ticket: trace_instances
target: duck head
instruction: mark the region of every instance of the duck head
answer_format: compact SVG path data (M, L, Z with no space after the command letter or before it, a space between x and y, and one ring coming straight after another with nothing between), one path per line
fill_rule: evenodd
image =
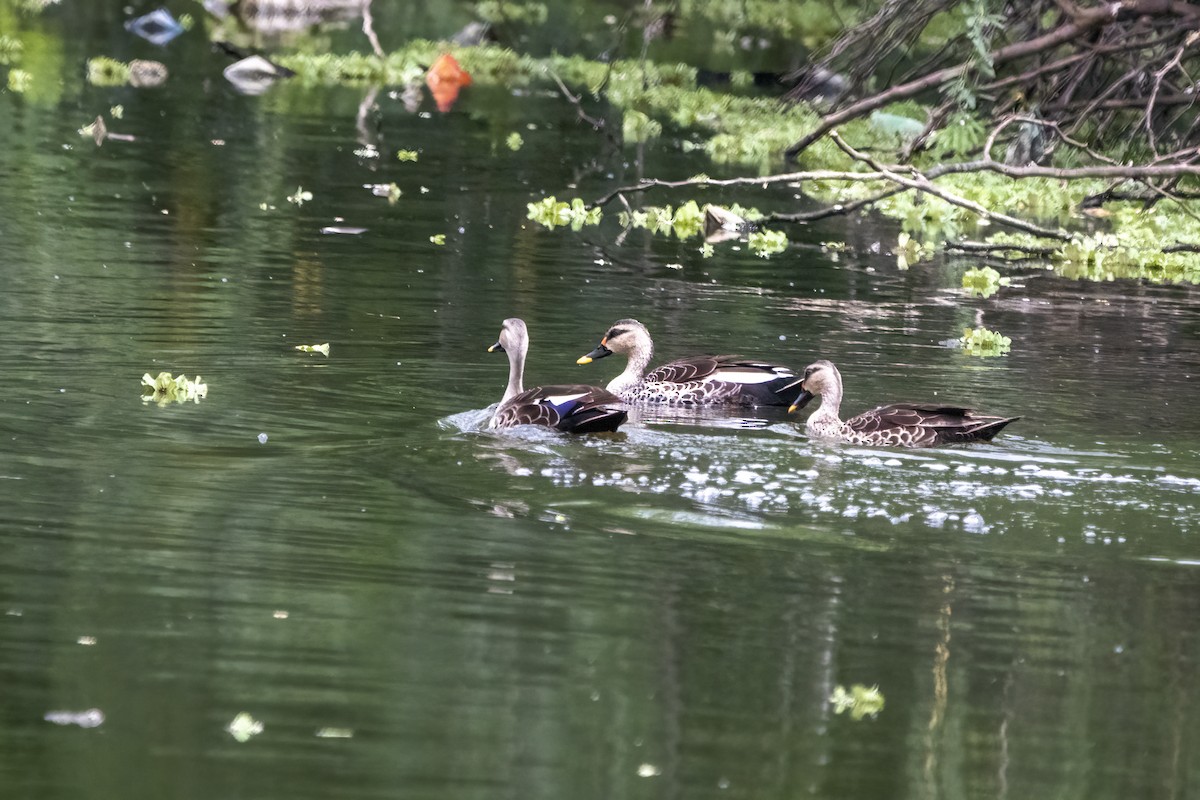
M613 323L596 348L577 360L577 364L587 364L597 359L606 357L615 353L629 355L635 352L652 348L650 336L645 326L633 319L624 319Z
M803 375L799 380L789 384L788 388L799 385L801 392L794 403L788 408L789 414L803 408L815 397L822 394L835 386L840 386L841 381L840 374L832 362L823 359L814 362L805 368Z
M521 318L508 318L502 324L502 328L497 342L488 348L488 352L503 352L515 354L524 357L528 349L528 334L526 325Z

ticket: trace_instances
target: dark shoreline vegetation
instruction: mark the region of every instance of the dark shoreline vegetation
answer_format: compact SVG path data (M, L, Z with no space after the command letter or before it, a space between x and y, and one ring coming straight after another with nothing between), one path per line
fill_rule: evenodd
M706 204L722 187L793 187L805 197L800 211L763 198L756 222L778 231L834 215L875 212L896 220L907 238L891 248L908 264L942 250L984 254L993 266L1042 264L1068 278L1095 280L1132 279L1196 284L1200 281L1200 219L1188 204L1200 189L1199 119L1188 98L1200 17L1186 4L1124 0L1117 10L1045 0L1022 5L920 0L853 9L838 1L800 3L788 14L775 1L759 0L735 15L717 3L650 3L608 20L612 42L640 38L643 48L611 46L599 57L577 54L536 56L487 41L471 46L415 38L394 51L321 52L322 40L291 39L272 56L304 86L402 87L419 85L429 65L446 52L457 58L477 86L558 92L577 109L581 125L596 128L597 154L580 153L581 160L669 135L731 177L645 178L635 184L577 196L587 208L657 201L639 212L671 223L642 225L658 235L693 230L672 217L673 209ZM691 64L654 60L654 44L690 14L717 26L716 41L766 29L764 20L784 20L771 35L799 37L820 58L790 74L794 102L756 90L751 72L730 70L727 84L708 87L709 73ZM547 8L539 3L480 3L475 12L506 34L546 24ZM21 38L0 36L0 64L8 64L8 88L15 91L32 79L21 67ZM128 80L128 66L96 53L88 72L91 81L118 85ZM234 22L204 19L210 38L252 41ZM622 216L623 228L641 219L634 214ZM563 197L567 186L546 193Z

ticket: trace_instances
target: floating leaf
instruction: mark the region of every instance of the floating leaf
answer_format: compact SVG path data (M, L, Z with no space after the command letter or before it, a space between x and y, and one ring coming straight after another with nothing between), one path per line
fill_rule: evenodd
M25 70L13 68L9 73L7 81L7 85L9 90L15 93L24 93L32 84L32 74Z
M968 354L983 357L994 357L1003 355L1009 352L1011 344L1011 339L997 332L981 327L964 329L962 338L959 340L964 350Z
M672 222L672 228L678 239L684 239L701 234L705 228L705 215L693 199L676 209Z
M0 34L0 65L9 65L18 63L21 59L23 52L23 44L19 39L6 35Z
M749 233L748 244L751 250L761 257L768 258L772 255L785 251L788 245L788 237L780 231L763 230Z
M441 246L445 245L446 238L446 234L437 234L429 236L429 241L435 245Z
M259 734L264 730L264 726L262 722L254 719L248 712L242 712L237 715L229 724L226 729L233 737L237 742L244 743L254 736Z
M130 75L130 68L127 64L108 57L101 56L90 59L87 63L87 79L89 83L96 86L110 87L126 85L129 81Z
M328 358L329 352L329 342L316 345L296 345L293 349L308 353L320 353Z
M288 201L297 205L298 206L302 206L304 202L311 201L313 198L313 194L309 191L305 190L300 186L298 186L296 191L294 194L287 197Z
M190 400L196 403L207 395L207 386L198 374L194 380L188 380L184 374L173 378L170 372L160 372L157 377L152 377L149 373L145 373L142 378L142 398L144 402L154 401L161 406L171 402L181 403Z
M858 721L867 716L874 718L884 709L885 699L877 686L870 687L860 684L854 684L848 691L843 685L838 685L829 699L837 715L849 711L851 719Z
M354 733L353 729L347 728L329 727L325 727L320 729L316 732L315 736L319 738L343 738L347 739L353 737Z
M506 139L506 146L514 152L520 150L524 143L523 138L519 132L512 132Z
M907 270L911 264L930 258L936 251L935 246L918 242L905 232L901 232L898 236L895 252L898 269Z
M603 214L599 207L588 209L581 198L574 198L571 203L559 201L552 195L536 203L529 203L527 217L550 229L567 224L574 230L581 230L584 225L595 225L599 223Z
M413 150L402 149L397 151L396 158L402 162L416 162L419 155L417 151Z
M971 295L986 298L992 295L1002 286L1009 285L1010 281L1008 278L1002 278L999 272L992 268L986 266L981 268L970 268L964 275L962 279L962 285Z

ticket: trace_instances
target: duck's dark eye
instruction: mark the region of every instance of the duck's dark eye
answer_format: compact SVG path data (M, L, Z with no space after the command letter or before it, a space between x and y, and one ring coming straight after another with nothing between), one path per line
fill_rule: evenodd
M608 331L605 337L607 339L611 339L621 335L627 332L623 329L613 328Z
M816 370L816 368L810 367L805 369L804 376L805 379L809 378Z

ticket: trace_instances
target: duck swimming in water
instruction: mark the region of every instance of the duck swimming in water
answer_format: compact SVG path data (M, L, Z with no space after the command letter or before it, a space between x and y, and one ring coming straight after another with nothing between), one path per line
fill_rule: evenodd
M827 360L818 360L807 367L801 379L793 384L802 390L788 412L798 411L819 394L821 402L816 411L809 416L806 426L810 435L861 445L922 447L990 440L1006 426L1020 418L1007 418L982 414L972 409L934 404L889 404L863 413L843 422L839 415L843 389L842 378L836 366Z
M582 384L558 385L523 389L523 374L529 339L526 324L520 318L508 318L503 323L498 341L489 348L489 352L506 352L509 359L509 381L502 399L491 419L489 427L499 429L525 424L549 427L568 433L586 433L616 430L627 418L627 412L620 408L610 408L609 404L620 404L620 398L599 387Z
M646 372L653 354L653 342L646 327L635 319L624 319L613 323L596 348L578 359L577 364L587 364L615 353L626 355L629 359L625 370L608 384L607 389L627 402L695 406L705 405L754 406L770 405L785 406L795 402L800 392L794 371L785 366L731 355L700 356L676 360Z

